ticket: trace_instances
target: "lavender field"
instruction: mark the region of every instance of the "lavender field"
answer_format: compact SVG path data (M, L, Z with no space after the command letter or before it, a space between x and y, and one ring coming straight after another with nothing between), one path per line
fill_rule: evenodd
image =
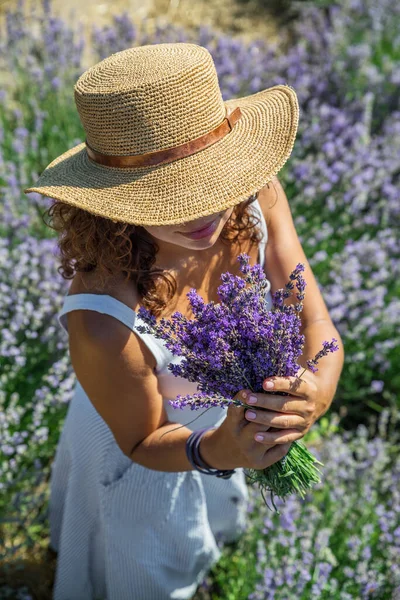
M36 194L24 195L23 191L53 158L85 139L74 104L73 83L88 66L82 60L84 45L90 43L97 61L127 47L149 43L190 41L207 47L214 58L224 99L251 94L283 82L295 88L301 105L299 131L292 155L279 176L289 199L298 234L345 347L345 365L332 408L303 440L324 464L323 481L303 500L293 499L280 506L281 516L271 514L253 489L249 506L249 528L239 543L225 548L221 561L200 588L196 599L289 599L400 599L400 70L400 5L390 0L341 0L336 3L300 3L297 17L281 30L278 43L255 39L249 44L203 27L189 31L170 25L134 21L126 12L104 28L93 27L90 40L85 40L78 23L66 23L53 15L49 1L28 9L21 1L8 10L0 37L0 559L0 598L50 598L50 590L31 584L14 565L33 560L46 571L45 552L48 541L47 502L51 462L75 382L68 354L68 339L55 318L69 285L58 273L57 239L41 217L51 201Z

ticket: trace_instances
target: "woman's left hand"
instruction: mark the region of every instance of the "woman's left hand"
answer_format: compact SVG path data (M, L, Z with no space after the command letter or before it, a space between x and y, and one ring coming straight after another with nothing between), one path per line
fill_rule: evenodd
M250 406L245 412L245 417L248 422L254 424L254 439L260 443L271 444L282 444L300 439L307 433L323 411L323 403L321 393L318 387L318 379L309 371L305 371L301 377L284 377L276 376L268 377L263 383L263 387L269 394L249 392L243 402ZM285 392L288 396L275 395L274 391ZM252 404L249 396L257 397L257 402ZM272 427L278 430L266 431L264 427ZM263 435L263 440L256 439L256 435ZM272 389L266 386L270 382L274 383ZM252 419L249 413L255 413L256 417ZM262 426L257 430L257 424Z

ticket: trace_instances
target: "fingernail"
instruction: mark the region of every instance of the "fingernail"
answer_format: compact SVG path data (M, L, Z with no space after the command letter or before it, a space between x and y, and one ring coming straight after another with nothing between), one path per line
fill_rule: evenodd
M247 395L247 392L243 391L241 394L241 397L245 399L246 399Z
M256 440L259 441L263 441L264 437L263 435L257 434L255 437Z
M264 389L273 389L274 387L274 383L270 381L264 383Z
M248 402L249 404L253 404L257 403L257 397L252 395L250 397L249 395Z
M250 419L255 419L257 414L252 411L247 411L246 413L246 417Z

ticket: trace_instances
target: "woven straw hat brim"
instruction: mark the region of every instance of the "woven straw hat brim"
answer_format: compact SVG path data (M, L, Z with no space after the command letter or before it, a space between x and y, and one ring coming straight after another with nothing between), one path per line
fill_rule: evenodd
M53 160L40 176L36 185L25 189L24 193L35 192L81 208L93 214L128 223L140 225L173 225L187 222L222 211L243 201L266 185L281 169L291 154L297 133L299 114L299 107L295 91L289 85L278 85L248 96L229 100L224 103L230 110L239 106L243 115L229 134L211 146L187 157L162 165L132 169L110 167L96 164L88 158L84 143L79 144Z

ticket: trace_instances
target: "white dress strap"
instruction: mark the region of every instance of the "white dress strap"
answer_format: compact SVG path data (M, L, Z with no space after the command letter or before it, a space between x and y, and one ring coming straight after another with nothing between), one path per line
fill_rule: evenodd
M112 316L116 318L139 336L152 353L157 363L156 372L162 371L171 361L173 357L172 353L164 346L164 341L155 337L151 334L144 334L139 332L135 326L144 324L142 320L135 311L122 302L111 296L103 294L80 293L72 295L65 295L64 302L61 311L57 314L57 318L60 324L68 334L68 327L66 314L74 310L91 310Z

